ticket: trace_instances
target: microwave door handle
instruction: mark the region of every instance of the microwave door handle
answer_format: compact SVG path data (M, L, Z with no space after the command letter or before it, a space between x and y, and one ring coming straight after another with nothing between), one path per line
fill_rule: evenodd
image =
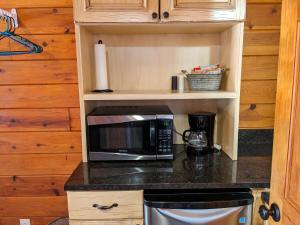
M156 155L156 122L155 120L151 120L150 123L150 149L153 150L154 153L154 150Z
M116 115L114 116L89 116L87 117L87 121L88 125L98 125L117 124L129 122L140 121L144 121L155 120L157 116L153 115Z

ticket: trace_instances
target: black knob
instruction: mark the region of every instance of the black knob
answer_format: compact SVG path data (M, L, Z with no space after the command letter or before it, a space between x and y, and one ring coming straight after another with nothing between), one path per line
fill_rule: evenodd
M270 208L269 210L265 205L261 205L259 208L259 213L260 217L264 220L268 220L270 216L272 217L275 222L279 222L280 220L280 210L277 204L273 203Z
M153 12L152 14L152 18L155 19L159 18L158 17L158 13L157 12Z
M165 18L169 18L169 12L165 11L164 13L163 11L163 17Z
M269 212L268 208L264 205L261 205L259 208L259 214L261 218L261 219L266 220L268 220L269 216Z

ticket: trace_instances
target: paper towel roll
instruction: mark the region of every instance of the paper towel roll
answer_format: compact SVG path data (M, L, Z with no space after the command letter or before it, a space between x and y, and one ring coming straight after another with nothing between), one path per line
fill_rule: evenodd
M94 45L95 59L95 89L98 90L104 90L108 89L107 67L106 58L106 48L104 44L103 45L101 41L99 41L99 43Z

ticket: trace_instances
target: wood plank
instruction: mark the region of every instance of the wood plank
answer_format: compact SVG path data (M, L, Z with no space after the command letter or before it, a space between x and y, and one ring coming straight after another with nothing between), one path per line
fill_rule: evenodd
M69 115L67 109L17 109L19 110L13 109L9 109L3 110L3 108L0 112L0 131L4 132L6 131L10 132L17 131L70 131L69 122Z
M18 15L18 18L20 22L19 26L16 32L18 34L61 34L74 33L73 10L72 8L37 8L33 9L29 8L27 9L20 9L17 11ZM44 23L41 25L41 21Z
M74 170L77 166L81 160L81 153L74 153L72 154L17 154L19 155L14 154L0 155L0 164L1 166L0 175L4 176L23 175L70 175Z
M15 84L15 85L24 84L50 84L73 83L78 83L77 76L76 60L61 60L57 61L33 61L29 63L26 61L0 61L0 85Z
M278 55L279 51L279 45L280 31L275 30L273 31L247 31L246 29L244 39L244 48L243 55Z
M80 132L27 132L25 136L23 132L11 132L7 133L0 133L0 154L29 154L38 153L36 154L45 153L70 153L81 152L81 136Z
M61 85L27 85L5 86L0 86L0 102L1 108L44 108L67 107L79 107L78 86L75 84L63 84Z
M58 217L30 217L31 225L46 225L57 218ZM20 225L20 218L18 217L0 217L0 225Z
M72 7L72 0L30 0L13 0L15 1L0 0L0 4L2 8L33 8L52 7Z
M70 119L71 123L70 126L72 131L79 131L81 130L80 119L80 109L78 108L73 108L69 109L70 111Z
M247 4L247 10L246 17L245 28L250 30L255 29L280 29L281 9L281 4Z
M277 79L278 65L278 56L245 56L243 57L242 76L242 80L252 80L271 79Z
M30 197L49 196L63 196L67 194L64 191L64 185L67 180L69 176L58 175L56 176L6 176L0 177L0 197L7 197L11 196L18 197L26 197L32 196Z
M58 196L54 197L0 197L0 217L20 217L18 218L26 217L24 218L33 217L52 217L67 216L67 200L65 196Z
M239 124L240 128L253 128L258 129L273 128L274 126L274 118L275 104L242 104L240 107L240 122Z
M25 38L43 47L43 52L39 54L33 54L29 55L27 54L23 55L7 56L1 56L0 60L35 60L40 59L38 60L44 59L42 60L49 59L76 59L75 38L73 34L57 34L53 35L21 35ZM0 47L1 51L9 51L7 50L14 51L24 50L26 49L17 44L10 41L8 46L7 43L0 41Z
M275 103L276 91L276 80L264 80L260 81L258 80L256 81L243 81L241 85L241 102L242 104L265 103Z

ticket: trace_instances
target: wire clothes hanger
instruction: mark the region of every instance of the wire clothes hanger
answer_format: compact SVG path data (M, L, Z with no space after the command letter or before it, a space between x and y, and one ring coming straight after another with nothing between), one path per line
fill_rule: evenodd
M16 34L15 33L16 24L15 19L11 16L4 14L3 11L0 11L0 18L0 22L3 21L7 24L4 31L0 31L0 40L7 38L27 48L27 52L26 50L22 51L0 51L0 56L8 56L15 55L28 54L41 53L44 49L40 46Z

